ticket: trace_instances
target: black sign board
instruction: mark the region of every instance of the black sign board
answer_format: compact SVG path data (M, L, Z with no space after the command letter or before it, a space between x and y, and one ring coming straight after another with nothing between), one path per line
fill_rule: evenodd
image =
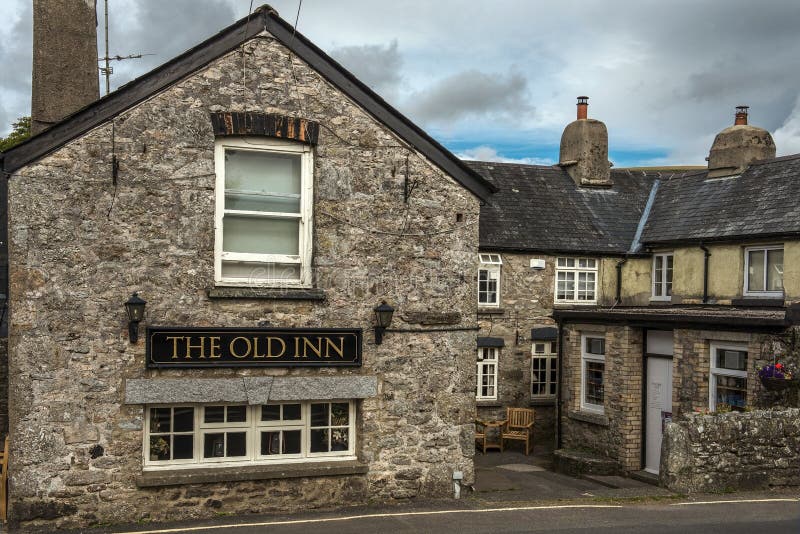
M362 366L362 329L304 329L147 327L146 356L147 368L259 367L325 367Z

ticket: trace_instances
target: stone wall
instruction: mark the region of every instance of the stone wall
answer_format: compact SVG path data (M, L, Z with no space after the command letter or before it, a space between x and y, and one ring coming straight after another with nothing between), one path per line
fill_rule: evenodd
M684 493L723 491L738 489L765 489L777 486L800 486L800 409L769 410L711 415L690 414L675 422L666 425L662 447L660 478L662 484L673 491Z
M5 437L8 433L9 426L8 379L8 338L0 338L0 444L2 444Z
M385 298L398 310L392 327L420 328L413 316L447 309L457 315L456 327L475 327L478 200L386 129L268 35L264 34L115 118L118 184L111 182L111 124L104 124L19 171L9 184L11 318L9 355L12 441L10 476L11 518L16 524L73 527L99 523L211 516L220 513L260 512L450 494L452 470L462 470L468 483L473 479L476 332L387 333L380 347L372 342L373 307ZM143 407L122 405L126 378L186 377L209 378L276 375L346 376L356 374L378 377L378 396L358 402L357 455L369 470L361 475L143 488L135 482L142 471ZM247 110L296 116L320 122L320 133L314 156L314 205L313 280L325 300L212 299L207 290L214 286L214 142L209 113ZM259 369L145 370L144 343L129 344L123 304L135 290L148 302L144 325L318 327L365 328L362 369ZM409 201L404 203L405 178L415 185Z
M565 327L562 378L562 446L569 449L590 450L617 461L621 470L639 470L641 465L641 431L642 345L642 330L630 327L570 324ZM583 334L604 336L606 343L605 368L604 380L605 384L604 413L600 414L581 410L581 338Z

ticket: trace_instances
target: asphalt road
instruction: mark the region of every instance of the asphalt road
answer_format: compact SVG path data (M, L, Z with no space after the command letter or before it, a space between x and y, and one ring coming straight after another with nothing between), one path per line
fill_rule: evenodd
M673 501L654 504L600 504L596 503L553 505L509 506L471 509L441 509L352 513L303 515L283 518L221 518L208 522L189 525L141 526L128 530L108 529L103 532L137 532L141 534L206 534L228 532L239 534L272 533L305 534L312 532L351 533L425 533L429 532L488 533L544 532L610 534L644 533L651 534L674 533L731 534L800 534L800 498L787 498L700 502Z

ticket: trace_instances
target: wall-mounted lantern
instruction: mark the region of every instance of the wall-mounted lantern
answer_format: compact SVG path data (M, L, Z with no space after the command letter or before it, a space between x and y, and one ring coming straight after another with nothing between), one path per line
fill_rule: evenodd
M129 321L129 336L130 342L134 344L138 342L138 332L139 322L143 320L146 303L144 300L139 297L137 292L134 292L125 304L125 306Z
M394 308L387 304L386 301L382 301L382 303L374 308L376 321L375 332L375 341L376 345L381 345L384 332L389 326L391 324Z

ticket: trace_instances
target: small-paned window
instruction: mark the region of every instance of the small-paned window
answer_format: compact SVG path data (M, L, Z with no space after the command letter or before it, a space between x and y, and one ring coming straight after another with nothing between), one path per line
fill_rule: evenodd
M771 246L767 247L752 247L745 249L745 295L779 296L783 294L783 246Z
M500 281L502 260L499 254L479 254L480 264L478 276L478 296L479 306L498 307L500 302Z
M216 193L215 279L217 283L235 285L286 285L305 286L310 285L312 205L312 152L310 146L290 141L232 137L218 140L215 153Z
M554 398L556 394L557 382L557 366L556 343L553 341L542 341L532 340L531 369L531 395L532 399L545 399Z
M590 258L571 258L564 257L557 258L556 270L555 302L563 302L589 304L597 303L597 287L598 263L596 259Z
M582 335L581 369L581 410L599 413L604 413L604 386L605 364L605 338L591 335Z
M258 406L232 405L178 406L151 406L147 408L147 422L145 432L145 468L155 468L177 464L196 464L200 466L286 462L293 463L318 459L355 459L355 402L346 400L336 401L311 401L269 404Z
M477 374L477 381L476 396L477 400L497 400L497 393L498 359L499 349L492 347L478 347Z
M670 300L672 293L673 268L674 256L672 253L661 253L653 255L652 281L652 300Z
M710 392L709 405L710 410L715 411L724 407L737 411L743 411L747 404L747 374L748 354L746 345L734 345L711 343L711 367L709 388Z

